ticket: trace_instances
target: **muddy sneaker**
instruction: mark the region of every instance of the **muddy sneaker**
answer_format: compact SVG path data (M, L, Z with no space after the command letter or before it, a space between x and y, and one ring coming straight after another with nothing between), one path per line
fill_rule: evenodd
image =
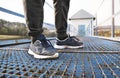
M54 47L58 49L71 48L83 48L83 44L80 40L75 37L69 37L64 40L61 40L57 39L57 41Z
M53 59L58 58L59 54L55 48L54 48L50 42L51 41L46 40L42 42L39 40L37 40L33 43L31 43L28 53L32 55L36 58L43 59Z

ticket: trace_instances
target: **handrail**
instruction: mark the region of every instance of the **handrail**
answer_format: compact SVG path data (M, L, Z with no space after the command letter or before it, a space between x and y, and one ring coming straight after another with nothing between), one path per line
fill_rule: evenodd
M23 18L24 18L24 15L18 13L4 8L2 7L0 7L0 11L10 14Z
M7 9L2 7L0 7L0 11L10 14L23 18L25 17L25 16L21 14ZM47 4L52 10L53 8L49 3L45 1L46 5Z

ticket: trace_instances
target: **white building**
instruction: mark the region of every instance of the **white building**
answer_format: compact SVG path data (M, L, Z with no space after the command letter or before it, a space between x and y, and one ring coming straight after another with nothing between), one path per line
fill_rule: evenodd
M89 13L82 9L81 10L74 14L69 20L71 21L71 25L70 26L69 31L71 35L80 36L93 36L94 32L93 29L93 20L95 20L95 17Z

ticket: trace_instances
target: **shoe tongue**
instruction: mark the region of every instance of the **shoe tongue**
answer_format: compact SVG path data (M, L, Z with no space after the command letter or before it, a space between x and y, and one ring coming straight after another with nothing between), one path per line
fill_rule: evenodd
M34 43L35 46L42 46L46 48L51 47L51 45L49 43L46 39L41 39L43 40L36 40Z
M48 40L42 40L41 42L43 47L47 48L51 46L50 45L47 41Z

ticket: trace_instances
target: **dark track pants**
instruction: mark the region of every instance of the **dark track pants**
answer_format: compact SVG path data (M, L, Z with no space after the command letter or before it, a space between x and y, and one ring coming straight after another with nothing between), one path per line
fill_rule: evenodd
M28 35L29 34L31 36L36 36L40 35L43 31L42 26L43 26L43 22L44 16L43 18L44 14L43 16L44 12L44 9L43 8L45 0L23 0L24 4L25 15L26 19L26 23L28 27L29 31ZM53 0L53 2L55 10L55 23L57 35L57 37L63 37L67 36L66 32L67 28L67 21L69 6L70 0Z

